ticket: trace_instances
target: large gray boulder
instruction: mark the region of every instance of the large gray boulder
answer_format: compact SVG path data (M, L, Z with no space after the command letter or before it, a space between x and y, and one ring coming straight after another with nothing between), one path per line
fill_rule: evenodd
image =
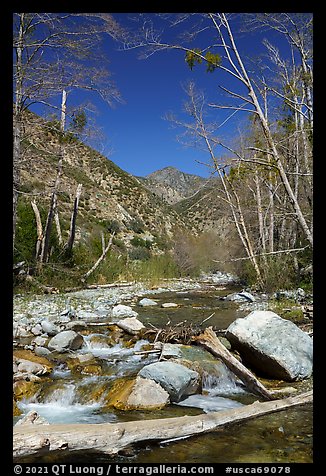
M145 327L142 323L142 322L137 319L133 317L129 317L118 321L116 324L118 326L125 331L130 334L134 335L140 332L141 330L145 329Z
M58 326L54 323L47 320L43 320L41 323L42 331L50 336L54 336L60 332L60 330Z
M292 322L282 318L272 311L254 311L245 317L236 320L227 328L226 337L231 343L233 348L239 351L242 357L253 367L267 376L288 381L298 380L306 378L312 374L313 362L313 342L311 338L296 325Z
M113 307L111 312L111 316L114 318L123 318L127 317L136 318L138 317L138 313L131 308L130 306L120 304Z
M168 392L162 388L162 386L157 383L153 380L149 379L145 379L138 376L132 389L130 394L127 399L126 404L129 408L142 409L148 409L146 410L162 408L169 403L170 399Z
M51 339L48 344L48 348L55 351L60 352L65 352L69 350L76 350L80 348L83 344L84 340L82 336L74 331L70 330L60 332Z
M170 396L171 401L177 402L184 396L194 394L198 388L200 379L200 375L195 371L189 369L183 365L168 361L166 362L157 362L143 367L137 375L141 377L153 380L166 390Z

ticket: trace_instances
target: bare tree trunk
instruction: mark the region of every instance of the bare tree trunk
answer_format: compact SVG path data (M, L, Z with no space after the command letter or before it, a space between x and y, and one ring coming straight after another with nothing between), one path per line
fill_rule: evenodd
M268 237L269 251L272 253L274 250L274 194L272 182L272 171L269 171L269 220Z
M257 211L259 227L259 231L260 241L262 248L264 254L266 252L266 248L265 233L263 215L262 201L258 170L256 167L255 172L255 176L254 178L256 186Z
M43 229L40 214L37 206L35 200L31 200L31 205L33 209L36 221L37 235L36 252L35 256L37 261L38 259L40 254L42 242L43 240Z
M273 395L264 387L248 369L232 355L220 341L211 327L208 327L203 333L198 336L194 337L195 342L198 342L202 345L214 355L221 359L234 374L237 375L250 391L257 395L261 396L266 399L269 400L273 399Z
M23 84L22 59L23 47L24 25L24 18L25 14L21 12L20 17L19 31L16 49L16 75L14 115L13 120L14 120L13 137L13 248L15 245L15 237L17 218L17 212L18 196L20 184L20 173L21 153L22 119L21 115L23 106L22 95L23 97Z
M77 217L79 201L82 189L82 184L78 184L74 201L74 205L71 217L70 228L69 237L66 246L66 251L69 255L71 253L73 246L75 238L76 219Z
M57 233L59 245L61 246L63 245L63 241L61 229L59 217L58 211L57 207L54 214L54 217Z
M44 237L40 259L40 268L43 263L47 261L49 253L50 236L51 234L53 221L57 207L57 198L58 190L61 178L63 163L64 153L63 136L65 127L66 105L66 91L63 89L62 93L61 116L60 127L61 140L60 147L56 178L51 197L48 215L44 233Z
M247 421L260 416L311 403L313 400L312 391L291 397L267 402L258 402L238 408L201 415L149 420L141 420L117 423L83 424L37 424L37 420L32 424L15 425L13 432L13 454L15 459L30 455L49 455L56 450L60 452L90 450L112 455L133 444L145 441L166 440L185 438L214 431L229 424L234 424Z
M276 163L280 177L295 213L305 235L312 248L313 246L313 235L306 221L289 181L285 170L274 141L270 128L259 103L259 102L251 81L245 68L235 43L234 38L227 19L224 13L220 14L223 25L226 29L231 43L232 48L239 66L240 70L236 69L239 75L241 70L241 80L246 86L248 90L248 96L249 96L257 114L262 127L263 132L270 150ZM220 34L223 38L222 31L218 28Z

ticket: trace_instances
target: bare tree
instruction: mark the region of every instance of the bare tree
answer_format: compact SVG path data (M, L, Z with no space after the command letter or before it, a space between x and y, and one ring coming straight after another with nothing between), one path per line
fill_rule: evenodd
M180 50L186 54L186 60L191 68L197 63L205 62L208 70L212 71L220 69L239 82L239 90L233 91L221 85L222 89L235 103L226 105L215 103L210 103L211 108L220 110L225 109L231 111L229 118L236 112L249 112L257 117L265 143L264 151L268 162L278 174L293 211L294 215L311 247L313 246L313 238L312 229L307 220L289 177L280 151L264 109L266 99L257 88L255 80L247 68L237 46L231 26L231 15L223 13L178 15L173 24L184 22L190 18L194 23L194 17L199 18L200 26L196 25L197 30L193 29L188 35L187 39L195 40L200 32L212 29L219 41L200 49L187 46L185 42L172 44L161 41L160 35L156 34L150 24L144 27L145 37L142 43L136 46L147 46L147 57L157 51L172 49ZM307 65L305 51L297 36L292 35L291 40L300 49L304 72L311 72L311 68ZM307 106L309 113L310 123L312 126L312 107L309 99ZM305 79L306 85L306 96L311 97L310 83ZM270 200L274 199L273 189L271 189ZM211 52L220 50L221 54ZM273 222L271 214L271 231ZM270 208L272 214L273 208L272 204Z
M57 111L62 111L61 107L56 105L55 99L64 89L68 92L75 88L81 88L89 92L95 92L110 105L121 99L120 95L110 77L104 55L100 56L99 48L103 35L108 35L115 40L123 38L125 33L110 14L72 13L14 13L14 102L13 193L13 243L15 243L15 233L17 217L17 205L20 188L20 170L23 153L22 142L24 136L23 125L27 109L34 103L38 103ZM87 58L93 60L86 63Z

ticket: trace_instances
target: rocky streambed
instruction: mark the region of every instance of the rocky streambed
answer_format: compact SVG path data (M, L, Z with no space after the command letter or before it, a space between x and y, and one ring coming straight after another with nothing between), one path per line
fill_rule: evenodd
M229 369L224 363L200 346L160 341L160 330L173 326L182 327L190 324L202 329L209 326L222 331L220 336L226 346L233 349L238 358L245 357L266 387L279 391L280 395L295 394L312 386L312 338L289 321L261 312L268 309L268 299L264 296L255 296L241 289L231 276L220 273L197 281L174 281L161 288L149 289L139 284L117 287L90 289L62 295L14 296L14 423L21 424L30 412L35 412L49 423L95 423L129 421L206 413L234 408L251 403L257 399ZM157 445L141 446L116 457L116 461L155 462L231 462L242 461L291 462L312 461L312 421L311 408L305 407L257 419L234 430L228 429L222 436L206 435L195 437L187 442L169 442ZM285 326L273 335L295 335L291 344L293 351L279 339L272 341L272 348L279 347L279 354L257 359L264 365L255 367L256 356L243 343L239 332L255 339L257 335L257 328L253 331L253 321L244 327L246 316L256 310L257 322L264 322L261 331L275 324ZM82 461L85 455L69 453L58 457L60 461ZM263 372L268 362L273 362L271 373ZM97 455L95 461L108 460L109 456ZM279 371L292 359L291 369ZM264 334L260 334L259 341L272 340ZM306 349L300 354L295 354L304 344ZM239 320L240 330L231 329ZM234 452L227 446L233 441ZM309 355L305 363L302 354ZM246 435L241 444L240 434Z

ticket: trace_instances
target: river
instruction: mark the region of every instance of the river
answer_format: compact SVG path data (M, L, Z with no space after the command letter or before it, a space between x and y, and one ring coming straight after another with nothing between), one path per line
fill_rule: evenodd
M112 342L110 331L106 326L90 326L79 331L84 337L84 344L76 353L93 355L100 370L94 374L85 374L72 370L67 364L67 355L55 356L53 371L37 393L17 402L22 415L14 418L14 423L30 410L35 410L50 423L96 423L128 421L207 413L252 403L257 397L247 392L233 374L220 362L217 368L212 355L205 364L202 395L193 395L178 404L171 404L161 410L153 411L122 411L105 406L105 395L115 379L132 377L146 364L157 361L157 354L138 354L148 343L147 339ZM268 415L212 433L174 442L145 443L114 457L83 452L37 457L34 462L73 462L85 463L98 462L159 463L255 463L259 462L273 463L312 462L312 406L301 407ZM100 289L84 290L67 295L35 296L16 296L14 302L16 320L56 315L68 304L79 312L83 311L90 322L105 322L105 308L118 303L130 305L137 311L139 320L148 328L163 328L166 324L175 325L181 322L224 329L237 318L248 314L248 310L237 303L219 299L229 293L239 290L239 286L232 284L212 283L185 283L172 287L147 290L142 288ZM183 346L184 358L200 361L203 350L193 346ZM311 378L301 382L291 382L291 386L302 392L312 386ZM142 307L138 305L140 298L146 296L157 301L158 306ZM280 381L270 381L263 379L265 386L281 388L290 384ZM161 308L162 303L173 302L179 306L174 308ZM17 339L20 343L29 344L30 338ZM19 461L33 462L33 457L27 457Z

